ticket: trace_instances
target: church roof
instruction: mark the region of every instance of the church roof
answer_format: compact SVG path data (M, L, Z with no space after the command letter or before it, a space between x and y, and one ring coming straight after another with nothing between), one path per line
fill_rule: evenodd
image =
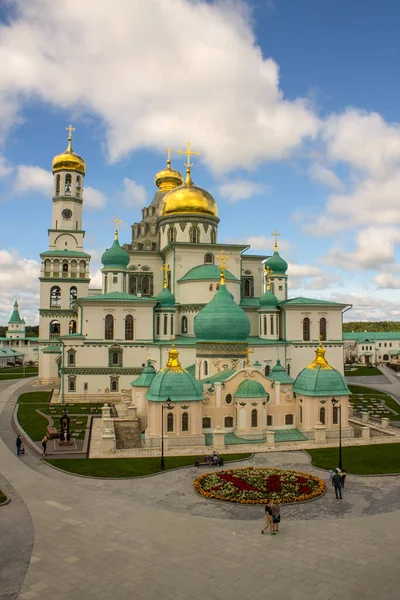
M158 302L158 308L174 308L175 306L175 298L174 296L168 288L169 287L165 287L157 294L156 299Z
M281 383L286 384L294 384L294 379L288 375L287 371L281 364L280 359L277 359L276 365L272 368L268 376L268 378Z
M259 308L260 305L259 298L255 297L245 297L240 300L240 306L246 308L250 308L254 307L255 308Z
M200 381L202 382L200 383L207 383L212 384L216 382L220 382L225 380L227 379L236 373L236 371L232 369L224 369L224 370L214 375L206 377Z
M277 308L278 303L278 299L273 293L270 289L266 289L265 293L262 295L259 301L260 309L267 308Z
M347 384L342 374L328 364L325 358L325 350L320 343L316 351L316 357L311 365L302 370L296 378L293 388L293 392L308 396L341 396L350 394Z
M202 402L204 398L201 385L195 379L192 375L182 368L178 359L179 353L173 345L169 353L169 359L165 368L158 372L153 379L146 395L147 400L154 402L166 402L168 399L172 401L186 401L184 402L198 401Z
M148 358L147 363L139 377L130 384L133 387L149 387L152 381L156 375L156 371L151 362Z
M24 354L16 350L9 348L0 348L0 357L16 357L21 356Z
M113 243L111 247L104 252L101 258L102 263L104 268L113 269L126 269L130 261L130 258L127 252L120 246L117 233Z
M248 317L244 311L236 303L224 284L222 283L212 300L196 315L194 322L194 332L198 341L246 341L250 332L250 322Z
M63 258L90 258L90 255L84 252L73 251L69 250L51 250L40 253L40 257L46 256L50 257Z
M209 264L203 264L192 268L178 281L181 282L186 281L207 280L220 280L220 270L217 265ZM225 270L225 280L232 281L239 281L229 270Z
M152 297L139 297L135 295L122 292L108 292L110 293L89 296L78 298L78 301L84 300L89 301L109 301L111 300L115 301L146 302L156 302L156 298Z
M302 297L295 297L297 298L290 299L283 301L279 302L279 306L303 305L315 305L336 306L340 306L344 307L349 305L347 304L330 301L323 300L319 299L314 299Z
M263 387L262 384L257 381L248 379L241 382L234 395L235 398L264 398L268 397L268 394Z
M389 331L391 332L343 332L343 340L354 340L359 343L362 342L374 342L377 340L400 340L400 331L396 332Z
M288 268L288 264L280 255L278 251L276 245L274 252L272 256L265 261L265 266L269 266L273 274L285 274Z
M19 308L17 300L15 300L13 308L13 311L9 321L9 324L19 324L24 322L23 319L21 319L19 312Z

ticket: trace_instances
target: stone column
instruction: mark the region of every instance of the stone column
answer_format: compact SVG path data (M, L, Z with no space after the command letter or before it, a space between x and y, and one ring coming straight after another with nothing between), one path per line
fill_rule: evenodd
M128 407L128 417L131 419L135 420L138 418L137 415L137 407L132 405L131 405L129 406Z
M102 415L102 419L110 418L111 416L111 408L106 402L102 408L101 407Z
M381 426L384 428L388 428L389 424L389 418L381 418Z
M362 439L367 440L369 440L371 437L370 433L371 431L369 427L364 427L366 426L362 427Z
M362 412L361 417L362 422L364 423L368 423L369 421L369 413L367 412Z
M275 384L275 390L276 404L277 406L280 405L280 382L276 381Z
M275 447L275 431L271 430L267 430L266 435L266 443L267 447Z
M111 453L115 452L116 446L115 434L114 427L114 423L113 419L103 419L103 433L102 437L101 448L103 453Z
M213 431L213 444L214 448L223 449L225 448L225 431L219 426L217 426Z
M349 404L348 408L348 412L349 418L352 418L353 416L354 411L353 407Z
M214 387L215 387L216 399L216 407L218 407L218 409L221 405L221 398L222 386L221 382L215 382Z
M314 438L314 442L317 444L326 443L326 426L321 424L322 425L315 425L313 428L315 433Z

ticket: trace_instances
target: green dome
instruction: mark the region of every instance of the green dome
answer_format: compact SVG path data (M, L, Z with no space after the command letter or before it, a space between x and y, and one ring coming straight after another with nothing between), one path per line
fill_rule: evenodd
M174 308L175 306L175 297L167 287L165 287L158 293L159 294L155 297L159 304L156 308Z
M15 300L13 307L13 311L9 321L8 323L10 324L17 323L24 323L24 321L25 320L21 319L19 312L19 308L17 300Z
M270 258L266 260L265 265L270 267L273 273L278 273L285 274L288 268L288 264L279 254L277 249L275 249L274 254Z
M207 280L213 280L220 281L220 269L217 265L211 264L203 264L194 267L187 272L179 281L182 282L186 281ZM239 281L229 270L225 269L225 280L230 281Z
M276 365L272 368L268 376L268 378L281 383L286 384L293 384L294 379L289 376L285 368L281 364L280 359L277 359Z
M172 401L198 401L202 402L204 398L201 385L192 375L182 368L178 359L179 352L173 346L169 353L169 358L166 368L158 372L153 379L146 395L147 400L155 402L165 402L169 399Z
M278 303L278 298L274 295L270 289L267 289L264 294L260 297L259 302L260 308L272 307L276 308Z
M120 245L118 239L115 239L112 246L104 252L101 259L103 264L104 268L113 269L126 269L130 261L129 255Z
M198 341L247 341L250 331L250 322L248 317L244 311L238 306L224 284L221 284L218 290L211 301L198 313L194 320L194 333Z
M149 358L146 365L137 379L129 384L133 387L149 387L152 381L156 375L156 372Z
M342 396L350 394L347 384L342 374L327 363L324 357L325 353L325 349L320 345L316 352L316 357L313 363L300 372L295 381L293 388L293 392L308 396Z
M260 383L256 381L252 380L246 380L242 381L234 395L235 398L265 398L269 396Z

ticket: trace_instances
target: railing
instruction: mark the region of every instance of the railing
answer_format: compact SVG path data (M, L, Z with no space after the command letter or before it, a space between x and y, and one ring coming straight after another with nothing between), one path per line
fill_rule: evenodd
M50 333L49 338L51 339L55 339L60 337L60 333Z

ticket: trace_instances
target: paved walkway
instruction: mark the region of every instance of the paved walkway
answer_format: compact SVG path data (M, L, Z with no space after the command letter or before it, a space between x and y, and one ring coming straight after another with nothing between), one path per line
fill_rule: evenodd
M139 480L95 480L71 476L55 470L30 454L17 458L14 451L14 435L8 427L12 407L25 381L0 387L0 461L2 473L15 495L12 503L0 509L0 538L3 544L3 528L14 533L20 561L17 581L11 591L3 582L12 579L12 565L1 564L0 598L73 600L80 598L101 600L122 599L153 600L157 599L216 600L262 599L299 600L308 598L326 600L357 600L361 598L397 599L400 580L398 569L400 557L398 534L400 523L400 477L364 478L347 477L344 501L336 501L331 492L318 501L300 506L284 507L281 530L278 536L259 535L263 519L262 508L227 505L199 498L191 488L195 469L181 470ZM307 466L307 457L301 452L260 454L253 459L253 464L278 464L315 470ZM34 544L28 571L18 596L18 590L32 545L30 523L34 531ZM22 500L19 508L14 498Z

